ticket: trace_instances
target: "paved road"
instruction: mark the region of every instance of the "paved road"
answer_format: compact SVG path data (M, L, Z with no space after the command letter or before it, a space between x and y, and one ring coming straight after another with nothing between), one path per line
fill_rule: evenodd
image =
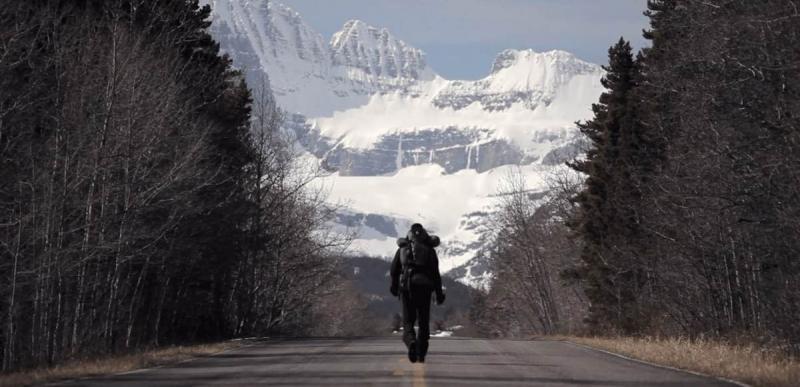
M357 338L353 339L303 339L264 341L245 348L164 368L145 370L100 379L71 382L64 386L107 386L111 387L134 386L251 386L258 385L281 386L354 386L358 385L393 386L681 386L733 386L724 382L642 364L563 342L466 339L433 339L426 364L408 363L399 338Z

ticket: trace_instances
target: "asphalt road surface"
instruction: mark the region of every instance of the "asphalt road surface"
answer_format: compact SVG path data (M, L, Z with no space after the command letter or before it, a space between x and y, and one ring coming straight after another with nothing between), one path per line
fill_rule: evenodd
M635 362L564 342L466 339L432 339L426 364L409 364L400 338L354 338L350 339L308 339L266 340L244 348L167 367L143 370L102 378L76 381L60 384L64 386L106 386L111 387L134 386L254 386L258 385L281 386L359 386L364 385L387 386L533 386L732 386L732 384Z

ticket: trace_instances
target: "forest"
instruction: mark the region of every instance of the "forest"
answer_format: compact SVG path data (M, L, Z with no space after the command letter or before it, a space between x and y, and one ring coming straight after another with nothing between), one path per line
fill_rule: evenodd
M585 154L551 177L551 189L545 196L529 192L518 178L511 177L494 225L498 231L494 250L489 253L496 275L490 290L478 296L472 319L487 335L576 334L676 337L700 337L753 342L800 354L800 159L800 11L796 2L781 0L649 0L646 8L651 27L643 33L650 45L636 53L623 37L610 48L603 84L606 91L592 107L594 118L577 124L586 137Z
M337 210L311 182L325 172L300 160L266 80L249 85L208 33L210 9L193 0L35 0L2 2L0 16L0 371L7 372L162 346L268 335L355 335L373 332L365 298L341 273L357 261L341 263L349 238L325 227ZM489 288L472 293L469 333L482 336L583 335L708 338L751 342L800 355L800 106L800 9L791 0L648 0L648 46L636 52L624 38L610 44L603 94L591 108L594 118L577 124L584 136L584 154L553 172L547 192L532 192L522 175L510 175L490 224L494 241L487 255L494 278Z
M307 187L319 171L301 166L280 126L282 118L266 85L247 85L207 32L209 9L193 1L146 0L86 1L5 1L0 9L0 324L0 357L4 371L58 363L70 359L166 345L289 332L297 334L327 326L316 301L343 289L337 277L336 255L348 238L326 232L322 226L332 212L322 193Z

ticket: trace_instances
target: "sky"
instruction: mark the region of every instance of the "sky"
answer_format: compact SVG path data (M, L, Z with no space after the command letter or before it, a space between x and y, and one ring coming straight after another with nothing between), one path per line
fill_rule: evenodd
M304 19L326 38L339 30L347 20L358 19L377 27L385 27L394 35L407 43L424 51L429 64L438 73L447 79L478 79L487 76L496 55L504 49L532 49L539 51L559 49L571 52L581 59L600 64L606 64L608 47L622 37L632 42L634 48L639 49L647 44L641 33L648 25L648 20L643 14L647 0L278 0L299 12Z

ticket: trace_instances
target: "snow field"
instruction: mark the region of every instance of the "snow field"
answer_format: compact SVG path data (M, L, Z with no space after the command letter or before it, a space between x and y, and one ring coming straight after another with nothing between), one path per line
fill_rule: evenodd
M512 172L518 171L524 175L530 189L546 189L545 178L550 168L535 165L499 167L483 173L478 173L474 170L463 170L453 174L445 174L443 168L435 164L405 167L393 176L342 176L335 174L320 179L317 183L329 192L331 201L344 204L356 212L381 214L420 223L442 239L443 247L453 241L469 243L481 237L472 230L467 230L462 223L464 216L477 211L491 211L499 201L495 195L503 190L506 182ZM373 256L393 256L396 249L395 239L365 227L352 246L353 250ZM440 270L444 272L463 264L471 258L471 253L460 256L440 256ZM406 230L398 230L402 235Z

